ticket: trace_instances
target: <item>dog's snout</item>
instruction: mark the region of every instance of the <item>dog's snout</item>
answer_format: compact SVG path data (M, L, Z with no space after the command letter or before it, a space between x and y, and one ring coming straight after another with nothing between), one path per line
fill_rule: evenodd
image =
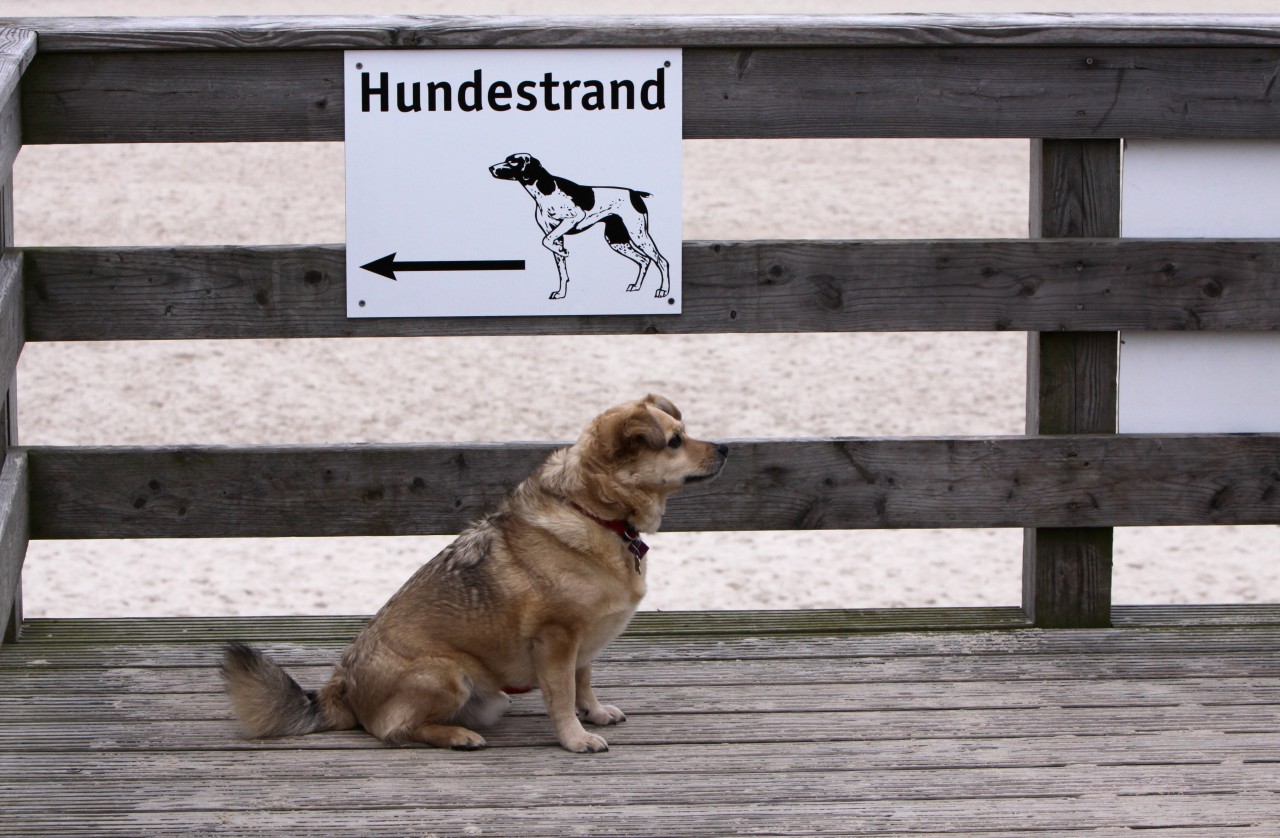
M722 443L717 445L716 449L716 453L722 458L726 458L729 452L729 447L725 444Z

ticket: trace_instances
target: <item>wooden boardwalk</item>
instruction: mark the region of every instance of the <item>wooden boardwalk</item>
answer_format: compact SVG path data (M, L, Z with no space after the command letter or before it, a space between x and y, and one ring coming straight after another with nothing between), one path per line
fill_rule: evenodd
M1020 629L1021 609L753 614L641 615L597 667L601 696L628 711L628 723L608 731L611 752L579 757L558 749L537 693L515 697L511 714L486 734L491 747L479 753L387 748L358 731L261 742L245 740L231 721L215 669L221 641L233 637L261 641L307 686L317 685L360 619L29 620L20 641L0 648L0 836L108 836L221 834L408 835L1049 834L1280 835L1280 609L1115 609L1116 629L1050 630ZM934 626L926 630L888 631L896 620Z

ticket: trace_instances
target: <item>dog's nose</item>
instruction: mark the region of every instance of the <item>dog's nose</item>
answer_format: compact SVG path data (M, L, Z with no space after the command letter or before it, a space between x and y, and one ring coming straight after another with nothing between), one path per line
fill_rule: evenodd
M716 451L719 456L723 458L727 457L729 450L728 446L722 443L717 446Z

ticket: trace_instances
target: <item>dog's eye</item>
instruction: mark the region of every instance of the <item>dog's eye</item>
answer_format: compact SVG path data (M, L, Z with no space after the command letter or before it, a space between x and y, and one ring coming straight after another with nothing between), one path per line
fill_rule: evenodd
M676 449L680 448L683 443L682 437L677 433L669 440L668 445L669 448Z

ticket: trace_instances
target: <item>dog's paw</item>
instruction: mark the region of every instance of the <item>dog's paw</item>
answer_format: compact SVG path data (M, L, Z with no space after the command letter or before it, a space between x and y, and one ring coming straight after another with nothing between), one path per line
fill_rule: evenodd
M599 726L607 726L619 724L626 721L625 713L617 707L612 705L601 704L593 708L580 710L583 719L591 724Z
M553 300L560 299L564 298L566 294L558 290L553 292L549 295L549 299Z
M639 290L641 286L641 283L637 282L627 286L626 291L629 292L633 292Z
M655 298L666 298L669 294L669 289L663 288L660 287L655 293Z
M561 746L574 753L598 753L608 751L608 742L602 737L584 730L561 738Z
M487 746L486 740L482 737L474 732L470 732L470 736L464 737L459 737L449 746L452 750L467 751L481 750Z

